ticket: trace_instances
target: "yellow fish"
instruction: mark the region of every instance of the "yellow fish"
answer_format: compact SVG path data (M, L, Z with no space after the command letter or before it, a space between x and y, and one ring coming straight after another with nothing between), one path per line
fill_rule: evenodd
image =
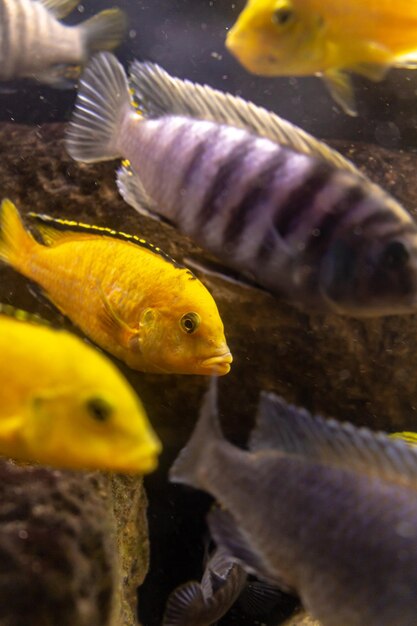
M23 311L16 311L7 306L0 305L0 369L1 373L0 398L0 454L24 461L75 469L96 469L135 473L146 473L155 469L161 446L150 426L143 407L138 397L117 369L106 357L72 334L43 325Z
M180 266L158 248L135 236L65 220L54 220L45 216L36 216L41 223L39 230L46 245L39 244L24 227L17 210L11 201L4 199L1 209L1 225L0 258L22 274L40 285L49 299L96 343L134 369L146 372L186 374L223 375L229 373L232 357L225 340L223 324L213 297L203 285L190 271Z
M318 75L323 78L333 97L347 114L355 115L356 111L351 83L345 71L354 72L376 81L381 80L391 66L413 68L417 67L417 2L413 0L318 0L249 0L227 37L226 44L229 49L249 71L266 76L295 76Z

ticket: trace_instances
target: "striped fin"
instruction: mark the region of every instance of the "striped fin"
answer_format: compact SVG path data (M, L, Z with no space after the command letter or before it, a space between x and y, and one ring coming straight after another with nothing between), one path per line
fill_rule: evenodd
M39 228L42 235L45 234L46 239L55 242L61 241L67 238L73 238L74 234L79 233L104 236L113 238L131 243L150 251L158 255L166 261L180 269L185 267L176 261L157 246L138 236L119 231L106 227L79 222L67 219L55 218L45 214L40 214L33 212L27 214L42 225Z
M417 450L400 440L394 440L382 432L375 433L366 428L358 428L349 423L341 423L331 419L327 420L318 416L314 417L307 411L288 404L282 399L272 393L262 392L258 409L255 427L250 437L249 446L252 451L276 449L288 454L295 455L317 462L369 475L417 489Z
M38 315L34 313L28 312L5 303L0 303L0 315L15 319L17 321L39 325L46 326L52 326L51 323L46 320Z
M284 120L277 115L241 98L214 89L208 86L195 84L190 81L171 77L168 73L156 64L135 61L130 68L130 79L137 105L146 117L159 117L165 115L181 115L223 123L245 129L303 154L323 159L338 168L353 172L357 175L365 177L351 162L325 144L289 122Z
M79 4L80 0L36 0L41 4L55 17L59 19L66 16Z

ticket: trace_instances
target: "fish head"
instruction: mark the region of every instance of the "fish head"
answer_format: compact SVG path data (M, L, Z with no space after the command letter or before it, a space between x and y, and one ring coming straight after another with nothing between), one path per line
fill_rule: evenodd
M359 317L404 314L417 312L417 227L410 220L409 227L411 232L379 238L373 237L353 236L334 242L323 259L320 278L322 294L335 311Z
M321 72L321 61L326 51L324 20L321 16L307 9L305 0L249 0L246 6L229 32L226 39L226 46L247 70L256 74L267 76L307 75Z
M143 311L140 321L140 349L142 358L151 372L208 375L220 376L228 373L233 359L225 339L223 323L214 299L201 282L194 278L195 282L183 284L181 289L176 289L175 298L169 299Z
M138 397L116 368L97 352L93 358L84 358L82 362L74 363L69 373L71 377L65 386L36 391L30 401L29 416L20 434L27 459L49 465L74 469L101 470L143 474L153 471L156 467L161 445L150 425L144 409Z

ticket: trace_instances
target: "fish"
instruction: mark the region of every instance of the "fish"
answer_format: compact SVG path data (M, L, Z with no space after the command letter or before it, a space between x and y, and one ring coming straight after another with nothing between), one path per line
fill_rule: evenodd
M208 626L215 623L229 610L243 590L247 581L247 574L238 564L234 563L222 549L216 549L207 564L201 583L194 581L180 586L169 596L163 620L163 626Z
M105 10L80 24L73 26L63 24L60 20L74 9L79 4L79 0L0 0L0 38L2 45L0 55L0 80L5 81L18 78L30 79L59 88L71 88L80 75L82 67L95 52L102 50L111 50L120 44L126 31L126 18L124 12L117 8Z
M267 615L278 602L281 594L277 588L259 581L250 581L244 569L237 563L221 548L216 548L209 558L201 582L191 581L180 586L170 594L165 611L162 626L209 626L216 623L223 617L238 599L245 613L258 617Z
M156 64L134 62L128 79L122 65L110 53L100 53L90 62L81 80L74 114L66 135L66 148L73 159L86 163L124 157L117 175L119 191L126 201L142 214L168 221L246 279L305 311L363 317L412 313L417 310L417 225L408 212L392 197L358 171L354 165L321 142L271 113L243 100L207 87L172 78Z
M208 526L214 542L251 573L298 595L305 609L324 626L415 626L417 611L417 450L404 442L395 440L384 434L312 415L305 410L288 404L270 391L261 393L254 429L249 439L248 451L238 448L224 439L218 418L217 387L213 379L204 400L199 419L189 442L176 459L170 471L170 480L205 491L215 498L219 508L208 514Z
M0 213L0 259L20 273L40 286L49 300L94 342L132 368L143 372L212 375L228 374L233 359L225 340L223 323L213 297L201 282L187 269L178 264L158 247L138 236L117 232L112 229L31 213L44 244L38 243L24 226L18 211L13 203L7 199L2 202Z
M357 115L357 111L352 83L347 72L352 72L374 81L381 81L392 67L415 69L417 65L417 9L415 3L404 0L394 3L389 0L366 2L362 0L349 0L343 4L324 0L249 0L226 37L226 46L245 68L255 74L266 76L300 76L317 75L323 80L333 98L346 114L353 116Z
M108 358L73 334L53 327L36 316L8 305L0 304L0 366L2 382L0 389L0 454L21 461L77 470L102 470L129 473L148 473L156 468L161 445L150 424L142 403L134 390Z

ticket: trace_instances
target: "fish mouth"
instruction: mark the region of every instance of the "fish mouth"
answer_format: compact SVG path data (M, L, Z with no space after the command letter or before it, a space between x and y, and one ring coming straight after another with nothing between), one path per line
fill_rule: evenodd
M230 370L230 365L233 361L232 352L228 351L220 355L210 357L202 361L201 366L202 364L203 369L208 370L210 374L215 375L223 375L227 374Z

